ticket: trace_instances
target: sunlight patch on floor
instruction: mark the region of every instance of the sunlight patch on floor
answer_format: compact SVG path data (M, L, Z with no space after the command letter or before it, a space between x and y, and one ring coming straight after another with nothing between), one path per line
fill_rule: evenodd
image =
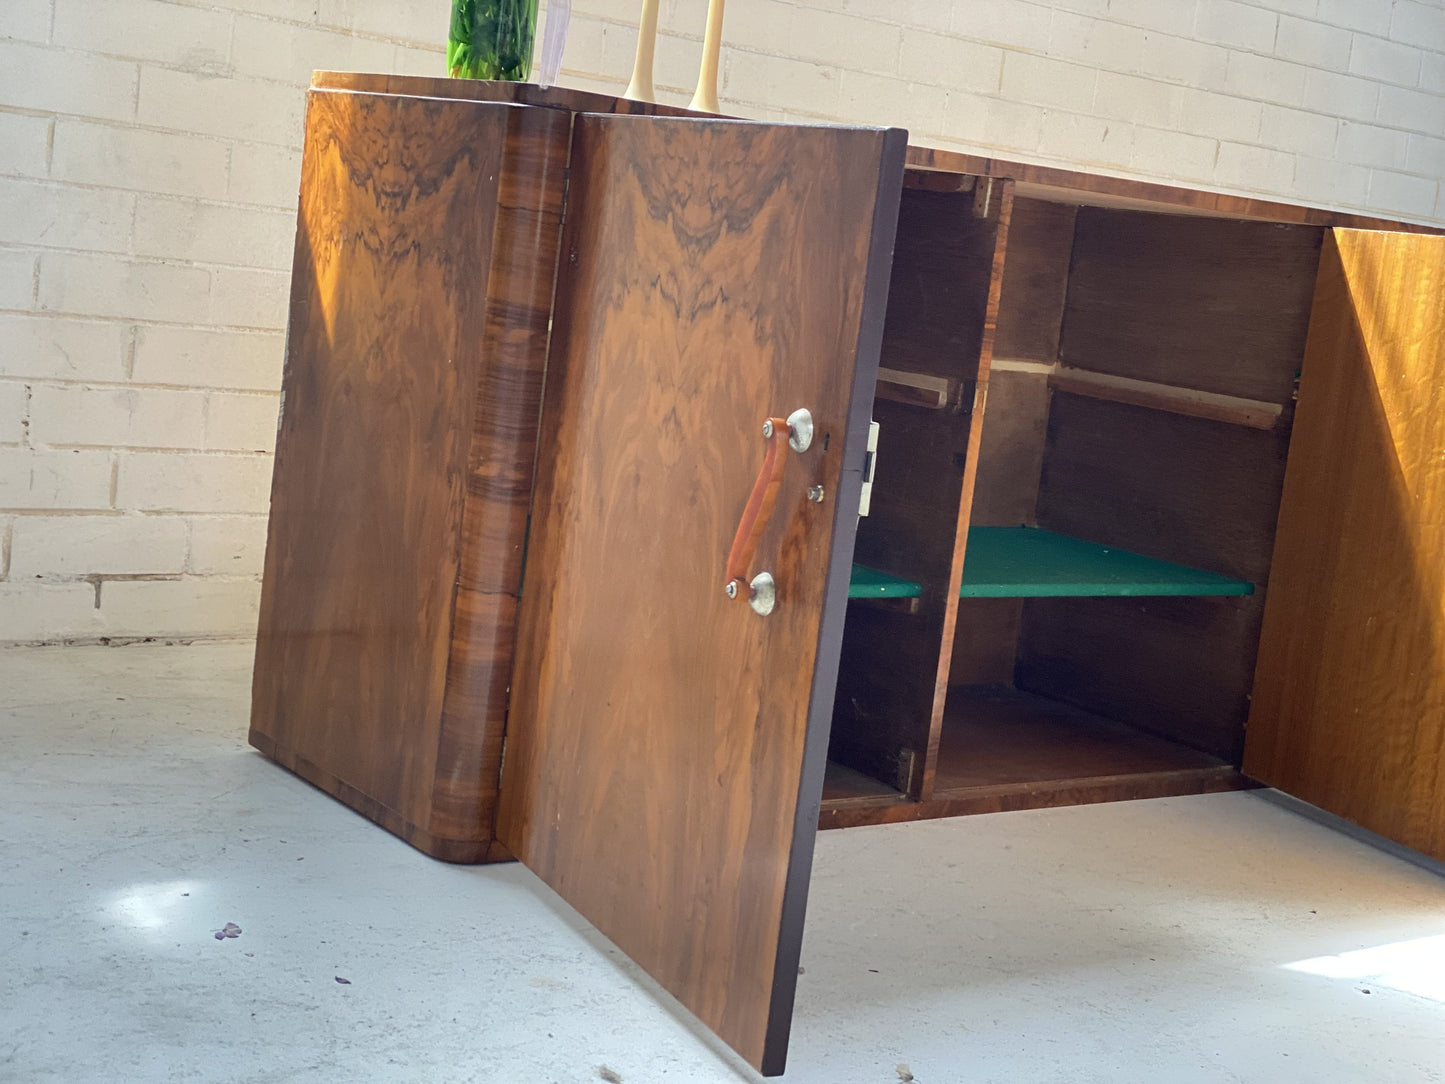
M1352 980L1389 988L1445 1003L1445 934L1330 955L1312 958L1285 965L1284 969L1328 978Z

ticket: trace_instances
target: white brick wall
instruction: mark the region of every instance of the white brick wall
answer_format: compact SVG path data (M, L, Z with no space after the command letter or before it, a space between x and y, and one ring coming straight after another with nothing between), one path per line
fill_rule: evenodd
M437 73L450 0L0 0L0 640L243 634L252 630L263 551L297 184L303 87L313 67ZM1445 222L1445 0L729 0L720 93L724 110L764 119L837 120L907 126L917 142L1416 219ZM639 0L577 0L563 83L616 92L630 73ZM682 105L692 95L706 0L664 0L656 74L661 98Z

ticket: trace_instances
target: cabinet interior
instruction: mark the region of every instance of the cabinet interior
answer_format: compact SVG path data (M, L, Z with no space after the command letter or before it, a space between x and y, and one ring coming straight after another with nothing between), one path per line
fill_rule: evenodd
M994 328L987 317L999 219L972 178L910 174L902 199L874 414L880 428L871 514L860 520L824 795L824 825L1184 793L1249 785L1239 771L1297 386L1323 229L1021 197L1011 201Z

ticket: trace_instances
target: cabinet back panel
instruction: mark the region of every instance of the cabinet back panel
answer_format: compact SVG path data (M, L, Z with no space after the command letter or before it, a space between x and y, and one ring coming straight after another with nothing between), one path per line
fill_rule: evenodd
M1006 685L1013 682L1018 643L1022 623L1024 600L1019 598L967 598L959 600L949 677L950 688L969 685Z
M1262 430L1054 391L1037 508L1037 526L1155 557L1245 579L1262 586L1268 575L1289 437L1284 429Z
M1010 222L1007 258L1003 276L994 356L998 359L1030 360L1051 364L1057 359L1077 209L1074 205L1015 198Z
M1017 526L1034 524L1046 440L1050 393L1046 373L994 370L990 373L971 519L976 526Z
M1289 402L1302 358L1322 234L1320 228L1148 213L1085 207L1078 213L1059 358L1067 366L1274 403Z
M1015 679L1016 686L1170 738L1238 765L1240 758L1263 609L1255 598L1159 598L1030 599L1025 602Z
M1000 210L983 219L974 216L974 194L903 190L880 364L887 368L962 381L961 412L875 400L873 417L880 423L878 462L869 517L860 520L855 554L859 563L918 582L923 588L916 613L863 602L849 606L830 749L831 758L916 794L922 785L924 765L942 708L937 688L942 653L951 651L951 618L958 600L949 598L975 399L989 334L988 307L1000 228Z
M943 193L907 187L901 202L880 365L885 368L970 381L977 379L981 341L987 316L989 278L994 252L994 231L989 221L974 218L974 193Z
M1259 430L1063 393L1053 393L1037 516L1039 526L1155 557L1246 579L1258 585L1256 595L1238 599L1032 600L1025 604L1017 674L1019 686L1166 735L1237 763L1247 711L1288 442L1284 430Z

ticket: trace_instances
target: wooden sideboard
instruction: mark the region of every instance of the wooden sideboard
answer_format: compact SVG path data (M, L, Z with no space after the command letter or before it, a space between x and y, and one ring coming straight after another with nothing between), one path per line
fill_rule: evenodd
M912 147L901 130L757 124L534 85L318 73L309 101L283 395L254 682L251 743L277 761L433 856L459 862L520 858L756 1067L783 1068L816 829L1270 784L1439 859L1445 848L1445 237L1398 223Z

